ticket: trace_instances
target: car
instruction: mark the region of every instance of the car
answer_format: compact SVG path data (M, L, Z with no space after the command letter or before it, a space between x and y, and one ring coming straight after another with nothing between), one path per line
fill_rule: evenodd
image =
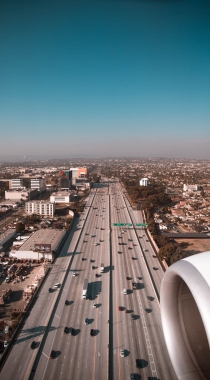
M124 349L120 349L120 357L124 357L125 355Z
M89 323L89 319L87 318L85 318L85 322L83 323L88 324Z
M8 341L4 341L4 348L6 348L8 344Z
M64 333L67 334L68 332L68 327L65 327L64 329Z
M77 273L73 272L73 276L76 276L76 274Z
M135 320L135 315L133 313L131 317L132 317L132 320Z
M68 300L65 300L65 305L68 305Z
M132 278L128 276L127 275L126 279L129 280Z
M123 307L122 306L118 306L118 310L121 311L123 310Z
M96 272L95 277L100 277L100 274L97 274Z
M87 233L85 233L85 235L90 235Z
M74 336L76 332L76 331L73 327L71 330L71 335Z
M96 260L92 259L91 258L90 262L94 262Z
M146 242L149 242L149 239L146 239Z
M82 261L85 261L85 259L86 258L82 257Z
M133 239L128 238L128 241L132 241Z
M52 350L50 354L50 359L54 359L55 357L55 350Z
M49 287L48 292L52 292L52 288L50 288Z
M36 346L36 341L32 341L31 345L31 349L34 349Z
M136 367L139 368L143 368L144 364L143 361L144 363L144 361L140 359L136 359Z
M86 241L88 240L83 240L84 243L88 242Z
M92 300L92 296L90 294L88 297L89 300Z
M96 308L96 303L94 303L93 306L93 308Z
M95 243L95 246L99 245L97 244L99 243Z
M126 313L129 313L129 311L130 310L126 309Z
M92 269L95 269L95 266L93 264Z
M131 380L135 380L135 374L130 374L130 378Z
M90 331L90 335L93 336L94 336L94 329L91 329Z
M56 288L58 288L60 285L61 284L57 283L53 286Z

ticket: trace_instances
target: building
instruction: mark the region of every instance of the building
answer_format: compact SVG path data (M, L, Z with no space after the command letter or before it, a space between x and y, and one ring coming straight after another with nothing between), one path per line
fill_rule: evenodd
M42 201L32 201L26 202L25 207L25 212L30 215L33 214L37 214L44 217L53 217L55 212L55 203L41 200Z
M70 176L70 171L68 170L63 170L61 171L60 172L60 188L63 190L69 190L71 185Z
M52 193L52 195L50 197L50 202L59 203L69 203L71 201L72 193L69 191L60 191L62 192L58 192Z
M87 178L87 168L85 167L81 167L83 168L70 168L70 174L71 178Z
M14 229L9 229L5 231L0 233L0 252L5 251L10 247L13 240L14 240L14 236L16 235L16 230Z
M11 182L11 189L19 189L23 188L23 179L21 178L17 179L12 179Z
M35 178L31 179L31 189L36 189L41 192L46 190L46 179L41 177L37 178Z
M199 191L203 190L203 187L199 185L195 184L196 185L192 185L184 184L183 186L183 190L184 192L189 191Z
M33 259L37 260L44 259L53 260L54 256L58 251L61 245L66 233L66 231L54 229L41 229L32 234L21 246L13 244L13 246L9 254L10 257L14 257L20 259Z
M141 179L139 183L140 183L140 186L148 186L148 178L144 178L142 179Z
M83 191L87 189L90 189L90 181L88 179L78 178L77 180L76 178L75 185L77 190L79 190Z
M34 196L38 194L38 191L35 189L18 189L14 190L9 190L5 191L5 199L8 200L6 199L21 201L28 201L29 199L33 199Z

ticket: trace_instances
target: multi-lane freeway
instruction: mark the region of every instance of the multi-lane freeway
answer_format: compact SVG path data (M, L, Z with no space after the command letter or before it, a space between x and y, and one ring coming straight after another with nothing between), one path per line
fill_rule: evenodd
M77 379L108 379L122 380L131 378L134 373L134 379L172 380L176 379L164 342L160 318L159 293L163 272L144 227L136 227L136 223L142 223L141 211L133 211L119 183L101 183L94 188L86 200L86 208L77 220L62 250L44 284L33 308L1 372L2 379L30 380ZM82 298L84 280L88 278L87 300ZM114 226L114 223L133 224L125 227ZM104 263L104 273L100 271L101 263ZM36 341L35 348L31 348L32 341ZM132 282L136 282L136 289L133 289ZM47 292L50 287L53 292ZM55 287L56 282L59 286Z

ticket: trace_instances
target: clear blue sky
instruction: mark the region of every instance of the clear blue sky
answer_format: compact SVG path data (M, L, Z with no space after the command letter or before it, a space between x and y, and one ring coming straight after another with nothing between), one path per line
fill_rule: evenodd
M84 156L88 157L121 156L133 156L146 157L151 156L210 159L210 0L204 0L51 0L0 0L0 157L11 155L31 157L37 156L62 157Z

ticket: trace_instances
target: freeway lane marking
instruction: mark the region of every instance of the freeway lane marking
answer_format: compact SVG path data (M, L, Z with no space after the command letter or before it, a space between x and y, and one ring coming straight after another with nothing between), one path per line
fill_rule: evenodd
M49 359L49 355L48 357L42 350L42 354L48 359Z
M55 315L56 317L60 319L60 315L59 317L56 313Z

